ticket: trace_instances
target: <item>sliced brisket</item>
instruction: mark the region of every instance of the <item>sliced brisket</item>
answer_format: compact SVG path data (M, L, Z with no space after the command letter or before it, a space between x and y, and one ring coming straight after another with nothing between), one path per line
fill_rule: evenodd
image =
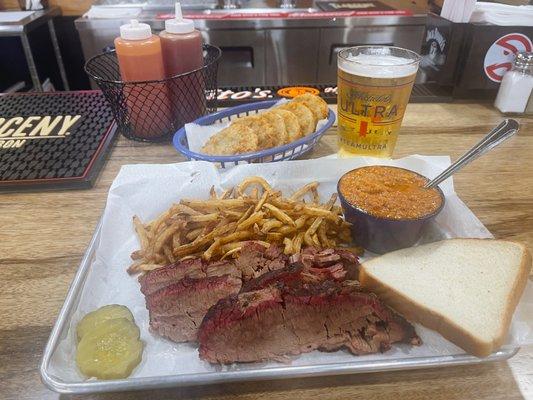
M141 292L146 295L151 294L171 284L178 282L184 278L203 278L209 276L219 276L227 274L240 277L240 273L236 268L234 263L230 261L222 261L210 263L204 263L201 258L194 258L172 264L149 272L139 277L139 281L141 286Z
M196 341L198 328L208 309L220 299L239 292L241 285L241 279L230 275L221 276L209 276L198 279L186 277L151 294L146 296L146 305L149 312L150 326L153 331L164 337L176 342Z
M350 252L345 250L335 249L328 249L320 251L312 247L308 247L301 253L296 254L290 257L288 266L283 268L267 272L256 278L243 283L242 292L252 291L262 289L272 285L279 285L280 283L286 286L313 284L329 280L340 281L345 280L349 278L353 279L356 273L358 262L357 256Z
M243 280L246 281L256 278L267 272L283 268L288 265L288 256L285 255L282 248L275 244L271 244L268 248L260 244L253 242L249 242L243 246L238 257L234 261L237 269L241 271Z
M346 348L354 354L365 354L388 350L393 342L420 343L412 325L381 302L375 295L361 292L351 281L338 282L326 281L315 285L295 286L280 285L228 297L221 300L209 310L200 327L198 335L200 357L212 363L251 362L265 360L285 360L288 355L295 355L312 351L316 349L330 351Z
M257 243L249 242L242 249L238 258L214 262L204 261L199 258L183 261L148 272L139 278L142 292L145 296L152 331L177 342L196 340L197 330L207 310L219 300L229 295L238 293L243 282L250 281L245 290L258 290L279 281L287 283L291 279L297 282L321 282L329 279L344 280L348 271L357 264L357 258L342 257L343 251L333 249L320 251L307 248L301 258L292 260L293 264L289 266L289 259L279 246L273 245L267 248Z
M294 264L287 267L277 270L265 273L259 277L244 283L240 292L246 292L264 289L270 286L276 286L283 285L287 287L298 287L315 284L329 280L341 281L345 279L347 272L341 264L336 264L330 267L318 268L306 268L301 265Z
M294 264L301 265L308 269L315 268L329 268L334 267L338 269L340 265L346 272L345 278L350 279L356 279L357 275L358 257L353 253L347 250L341 249L329 249L319 250L313 247L307 247L300 253L295 254L290 257L289 261L290 265Z
M241 287L241 274L232 261L203 262L199 257L170 265L150 272L140 277L141 291L145 294L146 306L149 312L151 330L171 340L178 342L192 341L196 340L198 328L207 310L220 299L231 294L237 293Z

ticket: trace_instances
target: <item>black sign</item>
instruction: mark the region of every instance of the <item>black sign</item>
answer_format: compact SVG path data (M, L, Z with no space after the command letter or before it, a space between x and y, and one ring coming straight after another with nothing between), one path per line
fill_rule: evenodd
M4 95L0 96L0 190L10 190L48 188L80 188L92 186L103 163L104 155L116 132L111 111L100 91L82 91L75 92L35 93Z

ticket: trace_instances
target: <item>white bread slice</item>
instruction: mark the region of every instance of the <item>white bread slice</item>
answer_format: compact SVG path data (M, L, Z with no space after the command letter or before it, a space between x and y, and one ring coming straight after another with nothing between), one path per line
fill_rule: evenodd
M505 340L514 311L526 284L532 262L531 255L524 245L510 241L487 239L450 239L433 243L391 252L363 263L360 268L359 279L363 288L377 294L385 302L412 322L417 322L437 332L469 353L481 357L487 356L500 347Z

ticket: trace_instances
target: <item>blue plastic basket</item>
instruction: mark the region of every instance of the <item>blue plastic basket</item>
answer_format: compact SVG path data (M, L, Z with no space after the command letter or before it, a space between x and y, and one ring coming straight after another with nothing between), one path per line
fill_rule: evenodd
M275 162L294 159L304 154L312 149L317 143L323 134L332 126L335 121L335 115L333 111L329 110L327 121L323 126L313 133L306 136L298 140L285 145L272 148L256 152L227 156L216 156L193 152L189 150L186 136L185 127L178 130L173 137L173 144L175 148L189 160L201 160L219 163L222 168L226 168L227 165L235 165L249 163ZM209 125L226 121L230 121L235 118L256 114L260 111L269 108L277 103L278 99L269 101L259 102L242 105L226 109L200 118L193 122L199 125Z

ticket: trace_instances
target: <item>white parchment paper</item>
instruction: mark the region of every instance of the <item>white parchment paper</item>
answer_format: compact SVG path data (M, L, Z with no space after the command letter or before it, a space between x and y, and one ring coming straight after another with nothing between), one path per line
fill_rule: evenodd
M54 353L50 365L50 373L65 382L72 383L84 381L75 364L75 327L84 314L104 305L114 303L126 305L131 310L140 329L145 348L142 362L133 372L132 377L150 377L181 374L193 374L229 370L248 370L276 366L277 363L240 364L222 367L213 366L199 359L196 345L176 344L149 333L148 315L137 279L126 274L126 268L131 262L129 256L139 245L131 222L133 215L137 215L144 221L149 221L182 198L206 198L212 184L219 191L239 183L244 177L258 175L266 179L276 188L283 190L286 195L312 180L320 182L319 192L325 201L336 189L337 181L342 174L356 167L373 164L394 165L411 169L432 178L449 165L450 157L433 157L414 155L403 159L393 160L366 158L308 160L238 166L228 170L218 170L213 164L205 162L191 162L163 165L124 165L110 188L104 215L100 241L76 310L70 322L70 328ZM395 345L386 353L355 357L344 350L332 353L314 352L295 357L291 365L309 365L418 357L437 355L454 355L465 353L438 334L418 325L416 330L424 342L422 346ZM446 206L425 232L422 242L429 242L452 237L491 237L490 233L455 194L452 182L451 178L440 185L446 196ZM533 343L533 288L529 282L513 320L507 343L511 345Z

